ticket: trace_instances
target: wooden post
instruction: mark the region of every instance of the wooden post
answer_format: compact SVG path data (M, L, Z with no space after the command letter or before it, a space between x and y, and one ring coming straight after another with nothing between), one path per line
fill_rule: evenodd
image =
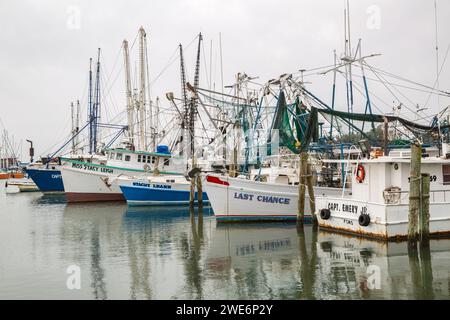
M315 198L313 184L312 166L309 162L307 165L307 172L306 183L308 191L310 207L311 215L313 223L316 224L317 222L316 211L315 202Z
M411 146L411 158L410 181L409 204L408 227L408 241L417 241L417 232L418 216L420 209L420 199L421 177L421 162L422 150L421 146L418 142L414 142Z
M421 185L421 208L419 216L419 231L420 239L421 243L427 241L429 238L429 224L430 214L429 210L430 200L430 173L424 173L420 175L422 176Z
M191 178L190 194L190 198L189 202L190 208L194 208L195 202L195 188L196 178L195 176ZM193 170L196 166L195 159L194 155L192 155L192 168Z
M203 205L203 201L202 186L201 176L199 173L196 178L197 182L197 198L199 209L199 210L201 209Z
M299 189L298 210L298 221L299 219L302 223L304 219L305 199L306 183L307 167L307 163L308 155L306 152L302 152L300 155L299 177Z

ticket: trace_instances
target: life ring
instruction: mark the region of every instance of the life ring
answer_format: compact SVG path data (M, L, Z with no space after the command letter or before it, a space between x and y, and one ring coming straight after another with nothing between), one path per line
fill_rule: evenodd
M356 177L356 181L359 183L362 183L364 181L365 177L365 169L363 165L359 164L357 168L355 173Z

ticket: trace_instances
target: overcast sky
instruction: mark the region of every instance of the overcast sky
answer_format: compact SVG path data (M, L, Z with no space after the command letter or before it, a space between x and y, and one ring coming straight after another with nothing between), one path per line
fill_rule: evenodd
M86 110L86 89L89 58L95 57L97 48L102 47L103 76L110 91L105 100L103 115L107 118L124 110L125 103L121 48L123 38L133 42L141 25L147 30L151 79L155 78L166 67L178 44L188 45L199 32L203 33L208 69L211 39L213 43L212 75L217 88L220 83L220 68L218 50L219 31L222 35L224 82L230 84L235 73L242 72L259 77L258 82L264 82L285 73L333 64L333 49L340 55L344 46L344 0L284 0L279 1L243 0L218 1L214 0L118 1L97 0L93 1L49 1L1 0L0 5L0 119L18 144L21 138L34 140L37 155L47 152L55 144L61 143L70 131L70 102L79 99L83 102L82 109ZM368 61L376 67L433 87L436 75L434 4L432 0L352 0L350 9L353 47L361 37L363 54L382 53ZM441 65L450 42L450 1L438 0L438 34L440 61ZM164 97L165 92L172 91L178 95L180 84L177 60L152 85L152 96ZM312 76L310 88L324 100L330 103L332 76ZM387 103L377 102L381 109L388 110L397 102L381 85L374 83L370 88ZM424 105L428 94L405 91L401 91L407 98L400 98L402 103ZM441 74L440 89L450 91L450 62L445 62ZM194 64L195 44L187 48L187 67L191 77ZM433 98L428 103L427 115L438 112L437 99ZM338 87L339 101L343 101L345 87ZM449 99L441 99L441 109L450 103ZM364 103L354 108L363 113ZM205 74L203 69L201 80L205 84ZM404 113L405 118L413 118L412 114Z

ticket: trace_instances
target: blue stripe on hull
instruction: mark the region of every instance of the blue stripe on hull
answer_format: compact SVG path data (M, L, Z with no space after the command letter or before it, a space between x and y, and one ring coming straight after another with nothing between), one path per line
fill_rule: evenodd
M190 191L179 190L163 189L145 187L137 186L120 186L122 192L128 204L132 206L145 205L188 205L189 201ZM209 201L208 200L206 192L203 192L203 199L205 203ZM197 191L195 194L195 202L197 202Z
M38 187L42 192L63 192L64 190L63 182L60 170L50 169L27 169L26 171L28 175Z

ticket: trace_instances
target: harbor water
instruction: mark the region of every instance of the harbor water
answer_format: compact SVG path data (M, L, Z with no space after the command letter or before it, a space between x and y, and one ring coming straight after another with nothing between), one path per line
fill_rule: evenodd
M40 192L5 194L4 180L0 182L0 299L450 299L450 240L432 240L429 249L408 252L406 243L387 243L316 230L309 224L302 229L291 223L237 224L218 224L209 207L204 208L200 219L198 210L193 218L186 207L146 208L134 208L122 203L65 204L64 195L44 195ZM71 285L74 273L78 275L79 287Z

